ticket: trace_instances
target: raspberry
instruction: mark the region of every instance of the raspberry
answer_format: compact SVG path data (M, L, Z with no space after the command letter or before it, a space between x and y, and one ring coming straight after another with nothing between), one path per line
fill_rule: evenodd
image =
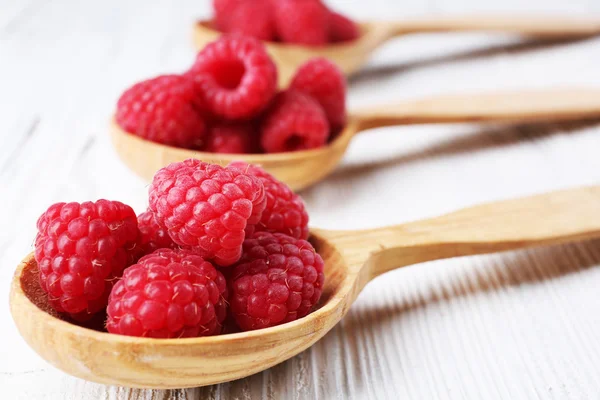
M230 16L232 12L237 6L243 2L249 0L213 0L213 7L215 14L215 21L216 27L220 30L225 32L229 30L229 26Z
M195 80L197 89L202 103L208 107L212 113L227 119L247 119L255 116L263 110L275 94L277 83L277 71L275 66L261 42L254 38L234 36L223 36L218 40L208 45L199 53L195 62L186 75Z
M126 269L121 280L115 285L110 295L107 311L108 315L106 326L109 332L125 335L158 338L173 338L207 336L220 333L226 314L227 295L226 282L222 274L215 269L213 265L191 251L180 250L161 249L144 257L136 264Z
M152 211L149 210L137 216L139 233L138 238L136 252L137 258L151 253L158 249L165 248L177 249L178 247L169 236L167 231L158 224Z
M158 223L166 228L173 241L182 246L189 246L207 258L213 260L221 266L229 266L240 259L246 226L258 223L267 204L263 186L259 180L236 169L230 169L192 159L181 162L173 163L159 170L154 177L149 192L150 209L155 213Z
M336 130L343 127L346 122L346 80L344 75L340 69L332 62L324 58L315 58L310 60L299 68L291 83L290 88L300 91L310 96L319 102L322 107L333 130Z
M260 167L255 165L250 165L243 162L239 161L228 164L232 168L237 168L259 178L262 182L264 187L267 200L267 205L262 215L261 220L255 227L255 231L264 231L274 233L284 233L298 239L307 239L309 235L308 222L309 218L303 201L301 197L293 192L289 186L275 178Z
M329 36L329 12L325 6L318 1L312 0L279 0L274 2L273 1L275 24L278 36L284 42L315 46L327 44Z
M335 12L331 12L329 19L330 24L329 31L329 37L330 41L336 43L341 42L345 42L355 40L360 36L360 30L358 26L354 21L350 19L345 16Z
M219 123L210 127L204 149L205 151L217 153L240 154L249 154L258 152L258 141L256 129L251 123Z
M44 291L48 293L49 304L58 311L70 314L76 319L82 320L106 307L108 296L114 281L132 261L129 257L130 249L134 247L138 232L136 215L130 207L117 201L100 200L96 202L73 203L55 203L37 221L38 232L35 241L35 258L38 264L40 283Z
M193 148L200 145L205 134L206 128L203 118L197 110L194 103L197 96L193 80L177 75L163 75L134 85L123 93L117 103L116 120L120 127L126 131L146 139L163 144L187 148Z
M315 148L323 146L327 140L329 133L329 126L325 113L317 101L298 91L288 89L287 91L281 92L276 96L262 123L261 130L261 146L268 153L277 152L292 151Z
M254 0L241 3L233 8L228 21L228 28L227 32L244 36L248 36L269 42L275 38L275 29L270 0Z
M230 280L231 294L231 312L238 326L245 331L269 327L292 321L307 315L319 300L324 285L323 261L309 242L278 233L258 232L244 243L244 254L239 264L235 266Z

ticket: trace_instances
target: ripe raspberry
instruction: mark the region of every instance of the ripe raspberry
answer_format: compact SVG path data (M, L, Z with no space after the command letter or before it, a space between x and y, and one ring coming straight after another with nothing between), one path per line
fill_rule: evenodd
M229 30L229 26L230 16L233 10L240 4L250 0L213 0L213 7L215 15L215 22L217 29L226 32Z
M55 203L37 221L38 232L35 241L35 258L38 264L41 288L48 293L49 302L56 311L67 313L79 320L84 319L106 307L108 296L114 281L131 262L129 252L134 246L138 231L135 213L129 206L116 201L98 200L97 202L71 203Z
M308 223L309 217L303 201L301 197L293 192L289 186L275 178L260 167L255 165L250 165L244 162L239 161L228 164L232 168L237 168L259 178L262 182L264 187L267 200L267 205L262 215L261 220L255 227L255 231L264 231L274 233L283 233L298 239L307 239L309 235Z
M317 101L298 91L289 89L276 96L262 123L261 130L261 146L267 153L302 150L320 147L326 143L329 133L329 126L325 113Z
M307 315L319 300L324 285L323 261L309 242L278 233L257 232L254 236L244 242L244 254L239 264L235 266L230 280L231 294L231 312L239 327L245 331L269 327L292 321Z
M335 43L344 42L355 40L360 36L360 30L357 24L352 20L345 16L335 12L331 12L329 19L330 23L329 32L329 37L330 41Z
M125 335L159 338L173 338L207 336L220 333L226 314L227 296L226 281L222 274L200 256L186 250L159 249L155 252L142 258L138 263L126 269L121 280L115 285L110 295L107 311L108 315L106 326L109 332Z
M152 211L149 210L137 216L139 232L136 249L136 258L144 256L153 252L158 249L165 248L178 249L179 247L173 241L168 234L168 232L158 224Z
M278 36L284 42L315 46L327 44L329 36L329 12L325 6L319 1L311 0L278 0L273 3L275 24Z
M240 259L246 226L258 223L267 204L263 186L259 180L236 169L231 169L193 159L181 162L173 163L159 170L154 177L149 192L150 209L155 213L158 223L166 228L173 241L179 245L192 247L208 259L212 259L221 266L229 266Z
M244 36L248 36L267 41L272 41L275 37L275 27L270 0L255 0L243 2L232 9L228 22L228 28L227 32Z
M332 129L336 130L343 127L346 122L346 78L340 69L332 62L324 58L313 58L299 68L291 83L290 88L303 92L318 101L323 108Z
M204 148L205 151L217 153L240 154L249 154L258 152L258 139L256 129L251 123L218 123L210 127Z
M195 107L194 102L197 96L193 80L177 75L163 75L134 85L123 93L117 103L116 120L120 127L126 131L151 141L174 146L188 148L193 148L200 145L205 134L206 127L203 118Z
M277 83L277 69L261 42L254 38L234 36L223 36L218 40L208 45L199 53L195 62L186 75L196 81L197 92L201 98L201 103L206 105L212 113L227 119L247 119L255 116L263 110L275 94Z

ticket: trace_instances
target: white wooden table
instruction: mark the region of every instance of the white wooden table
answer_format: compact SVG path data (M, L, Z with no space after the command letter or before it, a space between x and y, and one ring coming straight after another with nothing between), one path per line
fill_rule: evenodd
M52 202L119 198L141 212L145 207L147 186L118 161L107 136L107 122L119 93L132 82L162 72L182 70L193 60L189 26L194 17L208 15L209 0L101 1L0 0L0 298L0 399L115 399L280 398L527 399L600 399L600 300L600 241L511 253L434 262L387 274L367 287L342 323L312 348L275 368L236 382L204 388L166 391L136 390L98 385L67 376L40 359L20 338L8 312L8 285L18 261L31 250L37 216ZM373 227L427 217L477 203L579 185L600 183L600 121L584 123L525 126L454 125L390 128L359 136L352 145L343 165L330 179L304 193L314 226L339 229ZM559 85L600 85L600 38L555 45L525 45L510 37L471 34L403 37L378 52L367 70L351 81L350 107L441 93ZM598 0L428 0L331 0L355 17L408 17L412 15L487 12L541 12L600 16Z

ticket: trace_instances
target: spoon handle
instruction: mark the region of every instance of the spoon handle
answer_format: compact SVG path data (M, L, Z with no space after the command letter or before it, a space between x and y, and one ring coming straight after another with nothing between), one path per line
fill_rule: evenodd
M479 94L462 94L437 96L353 112L352 116L359 122L359 131L379 127L396 125L464 122L528 122L558 120L570 120L596 118L600 117L600 88L558 88L554 89L536 89Z
M413 19L403 21L389 22L389 37L398 36L413 33L478 31L487 32L501 32L549 38L587 36L600 33L600 21L588 18L561 16L520 16L498 15L474 15L466 16L461 16L436 17Z
M435 218L401 225L371 230L327 233L341 250L352 268L357 269L365 265L371 270L367 271L365 283L371 278L393 269L427 261L453 257L496 252L600 237L600 185L560 191L518 199L503 201L477 206Z

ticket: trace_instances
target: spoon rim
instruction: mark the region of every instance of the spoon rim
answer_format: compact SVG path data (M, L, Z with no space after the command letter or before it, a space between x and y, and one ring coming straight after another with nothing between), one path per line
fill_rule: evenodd
M32 251L20 262L13 276L9 298L11 315L15 312L13 308L17 300L26 308L27 315L31 318L40 320L44 326L50 325L55 329L76 336L85 336L89 339L113 345L143 345L162 346L166 347L195 345L208 347L212 345L234 344L243 341L250 341L272 336L277 336L283 333L302 330L303 325L309 326L312 321L319 320L322 315L325 319L329 315L335 315L335 311L350 292L353 283L356 279L354 275L347 273L340 281L326 303L307 315L294 321L266 328L249 331L190 338L154 338L129 336L100 331L80 326L52 315L39 307L30 299L23 288L21 281L25 268L31 268L31 263L37 265ZM344 315L343 309L331 326L335 326ZM343 288L347 288L341 297ZM320 235L314 236L322 240ZM322 332L323 337L327 332ZM13 320L17 321L13 314Z

